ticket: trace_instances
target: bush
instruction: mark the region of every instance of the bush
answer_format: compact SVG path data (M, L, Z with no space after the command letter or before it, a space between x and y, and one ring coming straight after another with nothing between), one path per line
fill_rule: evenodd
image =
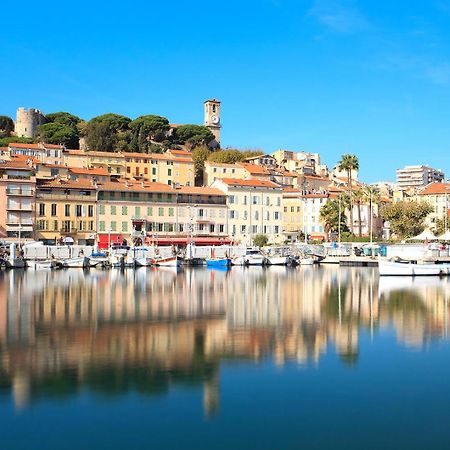
M257 234L253 239L253 244L258 247L263 247L267 245L268 243L268 238L266 235L262 234Z

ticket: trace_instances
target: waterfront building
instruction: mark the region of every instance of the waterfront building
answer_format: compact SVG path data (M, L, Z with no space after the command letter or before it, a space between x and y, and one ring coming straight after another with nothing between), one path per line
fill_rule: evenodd
M418 199L429 203L433 208L433 212L426 217L426 225L431 228L434 228L438 219L443 220L444 226L447 230L450 224L449 214L450 183L435 182L430 184L420 191L418 193Z
M28 164L22 161L4 161L0 163L0 209L2 212L0 215L0 238L10 241L22 241L34 238L34 200L36 181L32 167Z
M234 178L222 178L213 182L212 187L217 188L227 194L228 214L228 229L230 236L233 240L244 244L251 245L255 235L260 234L265 234L268 238L270 243L278 244L283 241L282 226L282 187L272 181L252 179L250 180L242 180Z
M440 170L423 165L414 165L412 166L406 166L402 169L398 169L396 172L397 180L397 184L400 190L406 190L410 189L415 190L421 189L431 183L444 181L444 173Z
M109 242L123 242L124 238L128 242L138 239L147 243L186 245L191 237L197 245L206 244L218 245L225 242L227 237L227 210L225 194L217 189L187 186L183 187L172 187L167 184L141 181L122 180L98 185L98 240L101 247L107 246Z
M73 243L83 245L91 245L95 244L96 218L96 184L87 180L73 180L55 179L38 182L36 192L36 239L49 244L62 243Z
M195 178L195 169L191 152L180 150L169 150L163 154L149 153L151 154L141 153L124 153L126 169L125 178L130 179L142 180L167 184L168 185L178 184L188 186L193 186Z

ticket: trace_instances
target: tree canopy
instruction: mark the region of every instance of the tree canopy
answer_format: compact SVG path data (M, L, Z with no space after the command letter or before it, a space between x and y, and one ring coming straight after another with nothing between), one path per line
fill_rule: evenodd
M242 161L246 158L257 156L264 153L260 151L242 151L235 149L223 149L225 150L220 150L210 153L208 160L209 161L220 163L227 163L231 164Z
M0 116L0 137L6 137L10 136L11 132L14 131L14 123L13 119L7 116Z
M321 207L320 212L320 217L324 224L324 227L327 233L338 233L340 228L341 233L348 231L346 212L345 211L348 204L347 196L343 196L341 200L341 205L339 205L339 199L328 199L326 203Z
M213 139L214 141L214 136L210 129L204 126L195 125L191 124L186 124L175 128L173 135L176 143L184 143L193 147L200 145L208 145Z
M56 123L69 126L73 128L76 128L77 124L82 121L82 119L70 113L66 112L56 112L54 113L46 114L46 118L49 122Z
M258 247L263 247L268 244L268 239L267 235L263 234L258 234L254 236L253 240L253 244Z
M86 142L90 150L107 151L115 151L126 150L129 143L130 134L129 129L129 125L132 119L118 114L109 113L92 118L88 123L86 129Z
M392 232L399 238L403 239L412 237L417 235L424 231L425 227L424 222L425 219L433 210L432 206L425 202L407 201L395 202L385 207L383 211L383 218L389 221Z
M36 137L39 141L51 144L60 144L66 146L64 147L75 149L79 147L79 136L76 127L72 127L61 123L49 122L38 127L38 133Z
M6 147L11 143L33 143L33 139L31 138L12 136L8 137L6 137L0 138L0 147Z
M167 133L170 128L168 119L164 117L155 115L145 115L137 118L129 123L129 128L131 131L131 139L130 146L133 150L145 152L151 151L155 145L152 141L159 143L167 139Z

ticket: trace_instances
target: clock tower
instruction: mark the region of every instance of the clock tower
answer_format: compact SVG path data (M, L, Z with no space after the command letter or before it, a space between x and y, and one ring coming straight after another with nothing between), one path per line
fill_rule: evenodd
M220 145L220 130L221 126L220 119L220 106L221 102L216 99L212 99L204 101L204 125L209 128L215 137L215 141Z

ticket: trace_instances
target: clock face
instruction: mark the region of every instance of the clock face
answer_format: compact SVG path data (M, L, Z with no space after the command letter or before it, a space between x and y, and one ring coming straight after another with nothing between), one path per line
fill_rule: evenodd
M219 117L215 115L212 115L211 118L212 123L215 124L219 123Z

